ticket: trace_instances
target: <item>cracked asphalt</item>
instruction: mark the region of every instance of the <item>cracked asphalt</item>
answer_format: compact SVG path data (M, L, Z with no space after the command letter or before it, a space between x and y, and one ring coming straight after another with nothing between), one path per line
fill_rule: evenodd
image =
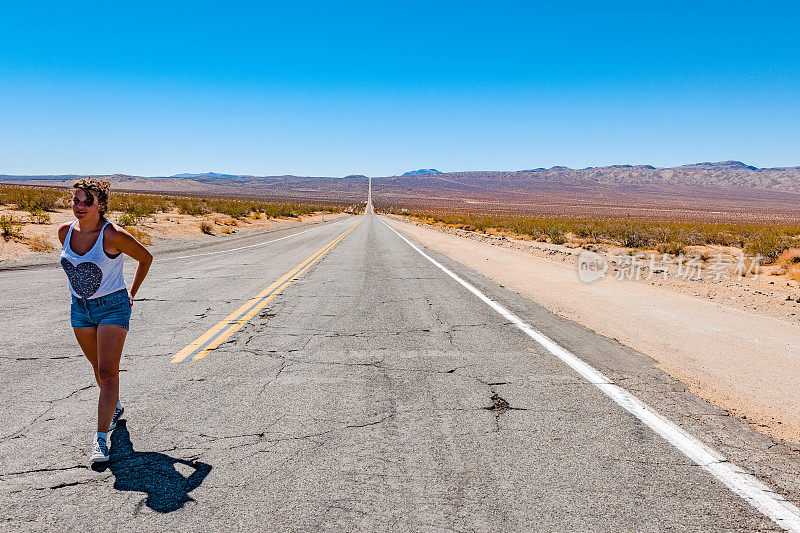
M237 252L177 259L181 251L158 254L136 304L121 367L121 394L127 410L112 438L111 461L105 468L87 468L98 390L69 327L66 279L58 266L0 272L3 306L0 310L0 530L127 529L138 531L276 530L511 531L656 531L777 530L775 525L411 249L372 214L347 237L204 360L171 365L172 355L361 218L349 216L286 240ZM449 268L705 442L796 501L800 468L788 445L762 437L691 394L654 367L651 359L557 316L446 258L433 254ZM215 252L240 243L233 239L207 249ZM271 233L270 239L299 231L291 228Z

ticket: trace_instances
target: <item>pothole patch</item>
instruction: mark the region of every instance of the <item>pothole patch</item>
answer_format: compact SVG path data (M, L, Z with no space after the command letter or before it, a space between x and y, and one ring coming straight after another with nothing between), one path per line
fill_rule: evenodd
M510 410L517 409L512 407L508 402L497 393L495 392L491 397L492 405L484 408L486 410L493 411L498 415Z

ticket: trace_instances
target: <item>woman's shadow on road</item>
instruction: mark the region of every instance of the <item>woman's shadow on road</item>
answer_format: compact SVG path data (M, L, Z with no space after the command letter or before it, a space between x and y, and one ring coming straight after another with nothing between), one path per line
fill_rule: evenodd
M101 471L108 468L115 477L114 488L119 490L143 492L147 494L145 504L150 508L161 513L167 513L179 510L187 501L193 501L188 493L199 487L212 468L212 466L202 462L178 459L156 452L138 452L134 450L125 420L120 420L111 435L110 461L97 467ZM195 469L187 479L175 467L176 463Z

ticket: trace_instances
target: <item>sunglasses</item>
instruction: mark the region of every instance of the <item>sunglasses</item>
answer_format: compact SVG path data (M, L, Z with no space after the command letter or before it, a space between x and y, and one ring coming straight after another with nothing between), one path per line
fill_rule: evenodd
M82 201L76 197L73 197L73 205L78 207L82 206L85 207L89 207L94 203L94 199L92 195L88 195L87 199Z

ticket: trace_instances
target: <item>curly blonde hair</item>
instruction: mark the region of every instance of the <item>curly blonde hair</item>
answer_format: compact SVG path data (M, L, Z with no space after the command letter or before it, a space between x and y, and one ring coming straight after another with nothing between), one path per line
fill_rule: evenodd
M83 191L88 195L92 195L96 199L101 216L104 216L108 208L108 196L110 187L110 183L107 181L102 181L95 178L83 178L72 185L73 189L79 189Z

